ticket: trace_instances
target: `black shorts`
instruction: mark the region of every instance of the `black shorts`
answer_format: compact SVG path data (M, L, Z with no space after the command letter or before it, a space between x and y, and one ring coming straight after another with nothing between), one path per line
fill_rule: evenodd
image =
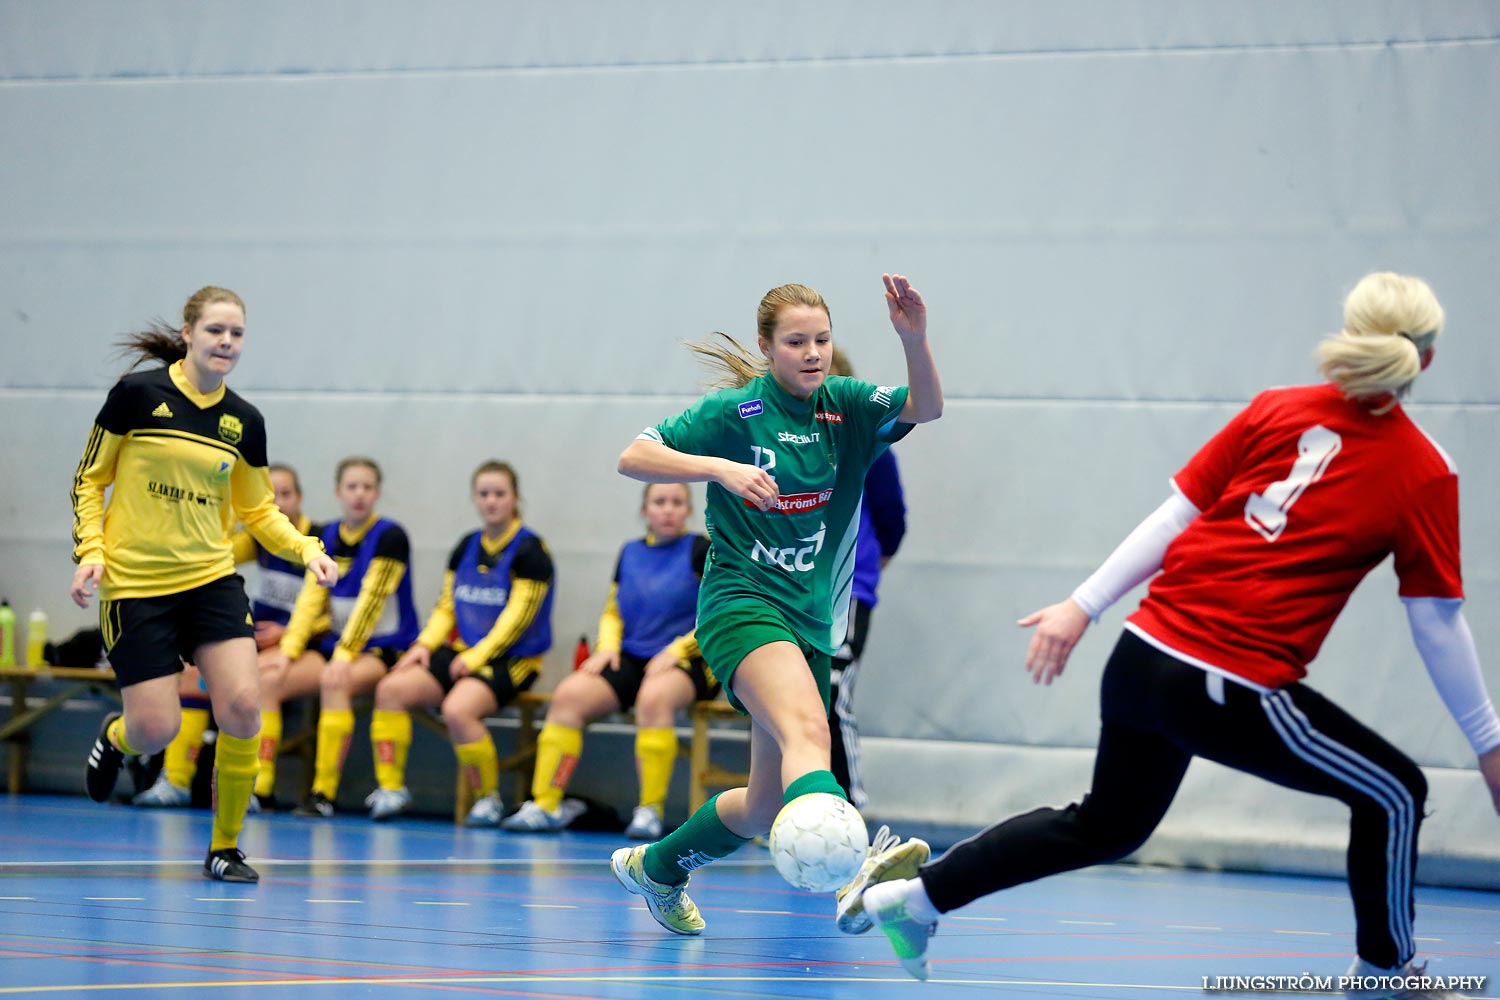
M338 644L339 636L331 632L327 632L313 638L306 649L316 652L323 656L325 660L330 660ZM359 655L367 655L375 657L381 661L388 671L399 659L405 650L383 647L367 647Z
M500 653L481 668L466 675L486 682L495 696L498 706L502 708L511 702L518 694L531 688L540 674L535 667L536 658L511 656ZM451 691L456 683L451 675L450 666L460 652L451 646L445 645L433 651L430 658L429 670L442 687L445 695Z
M105 650L120 688L181 672L183 659L191 661L199 646L239 638L254 638L254 629L243 579L236 573L195 588L170 595L100 601L100 622Z
M633 708L644 679L644 669L649 660L621 650L618 670L604 669L599 675L615 692L622 712ZM721 685L711 677L704 660L695 656L684 670L694 686L695 700L702 701L710 700L717 696Z

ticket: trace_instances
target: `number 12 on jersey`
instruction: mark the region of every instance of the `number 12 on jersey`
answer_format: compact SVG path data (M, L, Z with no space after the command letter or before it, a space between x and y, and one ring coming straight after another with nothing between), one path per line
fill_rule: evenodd
M1298 442L1298 456L1287 478L1271 484L1261 493L1251 494L1245 505L1245 521L1268 542L1274 542L1287 527L1288 512L1308 486L1320 479L1341 448L1341 435L1320 425L1316 425L1303 433Z

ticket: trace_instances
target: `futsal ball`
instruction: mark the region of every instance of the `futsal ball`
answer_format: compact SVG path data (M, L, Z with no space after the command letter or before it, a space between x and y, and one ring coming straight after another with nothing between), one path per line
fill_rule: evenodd
M798 797L781 809L770 831L769 848L776 869L793 886L815 892L835 891L854 878L866 857L869 845L866 826L858 811L846 800L828 793L810 793Z

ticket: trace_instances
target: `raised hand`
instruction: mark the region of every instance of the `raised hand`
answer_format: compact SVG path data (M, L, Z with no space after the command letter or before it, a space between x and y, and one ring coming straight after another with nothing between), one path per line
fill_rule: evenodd
M901 275L883 274L888 311L893 328L902 337L924 337L926 333L926 307L923 298L906 277Z

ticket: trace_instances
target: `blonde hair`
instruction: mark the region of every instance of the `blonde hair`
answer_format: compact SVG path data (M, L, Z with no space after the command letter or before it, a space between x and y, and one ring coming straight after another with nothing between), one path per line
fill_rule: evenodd
M708 340L686 342L686 346L695 353L711 374L707 384L708 388L738 388L767 373L769 362L752 354L730 335L715 331ZM822 310L831 317L831 312L821 295L809 287L798 284L787 284L772 289L764 295L757 309L757 335L762 342L771 343L780 311L788 307L800 305ZM712 338L718 338L722 343L715 342Z
M847 354L840 348L835 346L830 364L829 375L853 377L855 373Z
M1387 272L1366 274L1348 295L1344 303L1344 329L1326 338L1318 345L1319 373L1339 386L1347 397L1359 400L1387 401L1373 411L1380 414L1388 411L1407 394L1422 369L1422 359L1444 326L1444 311L1430 288L1423 279Z

